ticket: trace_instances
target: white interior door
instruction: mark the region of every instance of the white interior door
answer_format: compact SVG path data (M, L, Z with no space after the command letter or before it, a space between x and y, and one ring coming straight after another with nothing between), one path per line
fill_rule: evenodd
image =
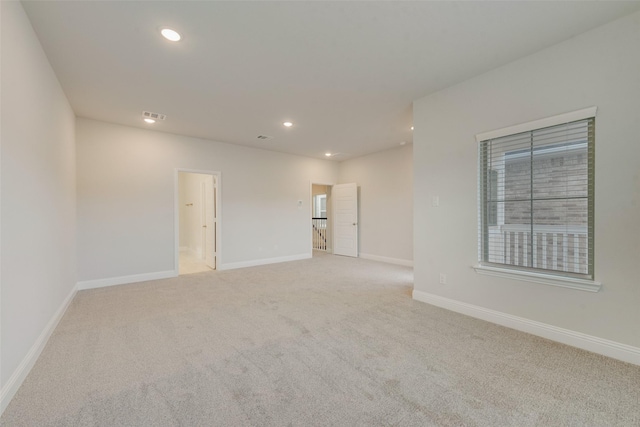
M333 185L332 192L334 225L333 254L340 255L358 257L358 211L357 188L356 183Z
M205 240L203 246L205 254L204 258L206 263L210 268L215 269L216 265L215 237L216 227L215 191L214 179L213 175L206 178L204 185L204 197L205 215L203 224Z

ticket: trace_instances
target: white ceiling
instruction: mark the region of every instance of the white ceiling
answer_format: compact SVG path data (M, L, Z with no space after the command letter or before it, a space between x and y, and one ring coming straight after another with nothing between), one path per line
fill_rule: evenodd
M151 126L157 130L320 158L328 151L341 153L337 161L397 146L402 141L412 142L412 101L421 97L557 43L640 8L640 2L206 2L162 2L134 1L114 2L28 1L23 4L77 116L139 127L152 127L142 122L142 110L167 114L167 120ZM183 34L183 41L171 44L160 37L159 28L169 26ZM287 129L281 125L287 119L295 124ZM258 135L274 136L271 140L257 140Z

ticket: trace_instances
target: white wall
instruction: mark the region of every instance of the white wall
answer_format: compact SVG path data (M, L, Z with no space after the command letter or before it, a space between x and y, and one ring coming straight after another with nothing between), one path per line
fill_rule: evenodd
M267 259L311 255L311 239L309 214L310 182L335 182L338 166L335 162L319 160L222 143L77 118L78 234L79 280L84 281L174 270L174 176L176 168L221 171L219 187L221 226L220 268L234 264ZM304 203L298 208L298 200Z
M1 123L1 240L1 325L0 382L3 388L3 406L8 402L10 396L30 367L29 354L37 356L38 343L44 344L52 322L64 307L76 285L75 232L75 169L74 114L19 2L1 1Z
M409 262L413 259L413 168L412 144L341 162L339 172L339 183L356 182L359 188L359 250L362 257L370 255Z
M640 262L640 148L638 126L640 119L640 13L636 13L520 60L414 102L414 170L415 290L443 297L633 346L640 347L640 282L637 275ZM477 150L475 134L583 108L598 106L596 121L595 277L605 285L600 293L593 293L501 278L477 275L471 268L477 261ZM439 285L439 272L448 274L448 285ZM431 199L440 196L440 207L431 207Z

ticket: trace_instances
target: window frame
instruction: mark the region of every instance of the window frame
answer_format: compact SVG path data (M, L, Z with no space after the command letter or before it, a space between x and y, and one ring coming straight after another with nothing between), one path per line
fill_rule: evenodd
M313 217L327 219L327 205L326 207L327 199L327 194L318 194L313 196ZM322 208L322 204L323 200L325 205L323 210Z
M594 279L595 269L591 269L589 278L582 274L578 275L563 271L526 269L508 264L496 264L483 261L483 257L487 250L488 240L483 237L485 230L491 224L484 224L483 218L492 219L489 212L483 212L488 208L484 203L484 193L483 182L493 170L489 171L483 161L486 157L486 152L483 153L484 142L498 138L588 119L595 119L597 107L591 107L530 122L475 135L478 146L478 176L477 180L478 190L478 264L473 267L477 273L508 278L595 292L601 289L602 284ZM590 214L588 228L588 238L593 239L594 229L593 225L594 203L593 185L588 194L588 207ZM588 255L590 265L593 266L593 249ZM588 170L589 177L595 177L595 169ZM587 146L587 150L595 150L595 145ZM552 153L554 148L543 149ZM499 210L495 214L496 218L501 215Z

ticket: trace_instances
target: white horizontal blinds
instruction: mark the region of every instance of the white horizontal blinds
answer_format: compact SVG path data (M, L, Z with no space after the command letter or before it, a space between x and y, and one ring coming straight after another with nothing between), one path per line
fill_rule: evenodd
M481 262L491 264L499 264L521 269L548 270L565 274L593 278L593 169L594 120L591 118L482 141L480 148L481 174L480 178L481 204L481 228L480 232Z

